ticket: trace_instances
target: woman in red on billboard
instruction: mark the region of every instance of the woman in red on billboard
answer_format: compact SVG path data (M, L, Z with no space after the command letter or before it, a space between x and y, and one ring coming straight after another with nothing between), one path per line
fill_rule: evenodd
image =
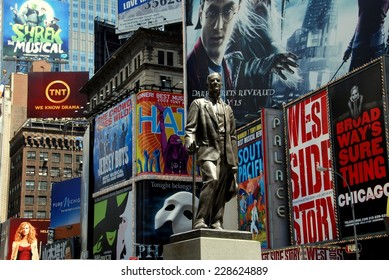
M34 227L28 222L22 222L17 229L15 234L15 238L12 244L12 249L11 260L39 260L39 257L37 244L38 244L36 236L36 231Z

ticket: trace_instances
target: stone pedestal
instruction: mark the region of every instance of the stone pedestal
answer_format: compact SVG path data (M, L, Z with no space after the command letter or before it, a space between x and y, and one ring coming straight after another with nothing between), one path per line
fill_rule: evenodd
M252 240L252 236L250 232L223 230L223 231L208 229L197 229L178 234L175 234L170 237L170 243L163 246L163 256L164 260L261 260L261 249L260 242Z

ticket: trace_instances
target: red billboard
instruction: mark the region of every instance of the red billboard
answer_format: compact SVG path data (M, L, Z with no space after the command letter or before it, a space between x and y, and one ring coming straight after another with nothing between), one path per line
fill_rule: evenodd
M54 118L73 117L75 118L84 117L83 112L85 110L87 101L87 96L79 92L79 90L89 79L89 72L33 72L28 74L28 94L27 117L30 118Z
M331 166L330 148L330 138L327 94L327 90L321 90L297 102L285 107L286 112L287 124L286 136L287 140L287 147L289 166L290 200L293 222L291 226L293 231L293 238L292 243L297 245L313 243L336 239L338 235L336 223L334 191L330 179L330 172L320 173L316 170L316 165L325 166Z
M378 61L348 76L329 86L329 95L331 104L333 157L335 175L334 180L336 187L340 234L342 238L353 236L353 211L351 206L354 201L356 231L358 235L372 234L385 231L384 219L386 215L386 208L389 192L387 138L385 132L385 120L387 113L384 109L384 97L382 69L382 61Z

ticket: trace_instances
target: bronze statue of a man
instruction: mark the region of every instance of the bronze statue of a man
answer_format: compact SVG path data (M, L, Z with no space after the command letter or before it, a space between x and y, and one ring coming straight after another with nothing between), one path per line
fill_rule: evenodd
M185 131L185 144L189 152L196 153L197 158L197 162L200 166L203 184L200 194L197 212L194 223L194 229L204 228L223 229L223 219L225 203L235 196L237 191L236 176L238 162L237 161L237 149L236 126L232 108L219 98L222 84L222 79L220 73L212 73L207 77L208 95L204 98L195 99L191 104L189 109Z

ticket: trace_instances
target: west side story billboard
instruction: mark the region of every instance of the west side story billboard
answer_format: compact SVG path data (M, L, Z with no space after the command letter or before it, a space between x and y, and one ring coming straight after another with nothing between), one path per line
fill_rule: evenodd
M129 97L110 109L95 117L95 122L93 162L94 190L96 192L120 182L128 180L132 175L132 169L133 165L132 158L132 134L133 103L130 96Z
M151 28L157 26L174 23L182 21L182 0L118 0L117 19L117 33L123 33L136 30L140 27L147 28Z
M330 154L330 127L328 111L327 89L322 89L300 100L285 107L286 126L287 155L289 170L289 188L290 194L289 199L292 221L291 227L292 231L292 245L300 245L338 239L337 223L335 211L336 207L336 201L334 197L334 191L329 172L320 173L316 169L317 165L327 167L331 166L332 160Z
M349 71L350 61L354 62L349 43L355 48L362 40L373 41L381 50L386 38L387 32L385 17L389 4L389 0L359 1L340 0L274 1L240 1L236 0L229 2L203 1L203 7L200 0L186 0L185 42L187 59L185 71L187 83L188 105L194 99L205 95L207 90L206 79L209 72L222 72L224 85L222 97L233 107L238 126L247 124L247 115L257 115L260 107L276 107L281 108L283 103L287 103L330 82L335 74L340 77ZM368 60L379 53L366 50L361 52ZM361 33L354 37L359 14L363 14L359 24ZM344 56L352 55L345 63ZM223 31L215 27L223 25Z
M63 1L45 0L36 1L32 0L4 0L3 21L3 52L4 58L17 56L18 57L48 59L68 59L69 51L69 4Z

